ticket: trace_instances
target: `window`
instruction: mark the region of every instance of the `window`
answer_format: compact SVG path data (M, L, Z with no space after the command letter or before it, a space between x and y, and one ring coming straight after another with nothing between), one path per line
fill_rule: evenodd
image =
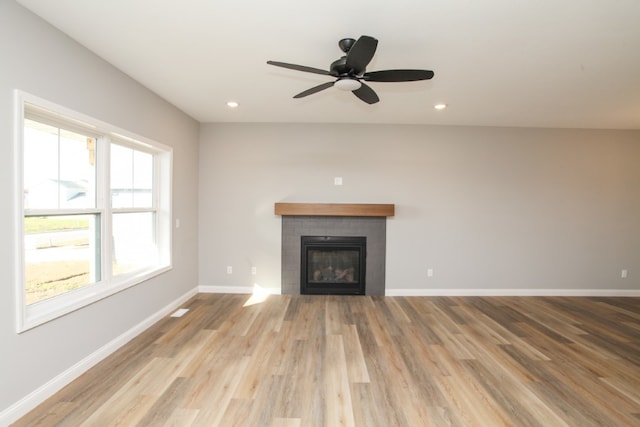
M21 243L21 276L18 281L18 331L22 331L84 306L163 272L171 267L170 228L171 149L162 145L23 93L17 92L18 122L16 136L20 158L17 165L22 223L17 226Z
M153 265L157 262L155 247L155 228L156 216L153 207L153 158L151 154L115 144L111 144L111 177L110 184L111 204L113 213L112 217L113 257L112 262L113 274L123 274Z

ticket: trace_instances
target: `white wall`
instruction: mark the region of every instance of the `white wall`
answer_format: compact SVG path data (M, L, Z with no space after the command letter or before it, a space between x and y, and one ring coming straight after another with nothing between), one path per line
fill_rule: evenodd
M0 0L0 195L3 204L0 213L0 413L56 376L196 287L197 281L197 167L199 124L140 85L12 1ZM15 219L13 167L13 89L19 89L170 146L174 147L173 216L181 219L181 227L173 233L173 267L172 271L51 322L21 334L16 334L14 298L16 243L13 236Z
M265 124L208 124L201 127L200 160L200 202L199 281L202 286L249 287L255 282L263 286L280 289L280 218L272 214L275 201L379 203L396 203L396 216L387 222L387 294L480 293L493 288L505 293L542 294L568 294L639 293L640 278L640 132L498 128L371 125ZM333 186L335 176L343 176L343 187ZM250 266L257 266L258 276L250 276ZM226 275L226 265L234 266L234 274ZM628 269L628 279L621 279L621 269ZM433 278L427 278L427 268L435 270Z

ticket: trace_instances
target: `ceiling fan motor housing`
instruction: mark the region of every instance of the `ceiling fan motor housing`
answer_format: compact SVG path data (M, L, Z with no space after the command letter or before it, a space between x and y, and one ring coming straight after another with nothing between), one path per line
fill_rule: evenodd
M346 38L339 41L338 44L339 47L343 52L348 53L348 52L356 41L355 39L351 38Z
M344 56L339 59L333 62L330 67L330 74L337 77L340 76L349 76L351 69L347 68L346 61L347 57Z

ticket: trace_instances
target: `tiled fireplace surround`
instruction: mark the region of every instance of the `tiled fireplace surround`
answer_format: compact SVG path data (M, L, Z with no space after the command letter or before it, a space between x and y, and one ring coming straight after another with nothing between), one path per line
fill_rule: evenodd
M386 218L386 217L370 216L346 216L282 215L282 275L281 294L300 294L300 280L301 236L366 236L367 242L366 275L365 280L366 284L365 295L385 295Z

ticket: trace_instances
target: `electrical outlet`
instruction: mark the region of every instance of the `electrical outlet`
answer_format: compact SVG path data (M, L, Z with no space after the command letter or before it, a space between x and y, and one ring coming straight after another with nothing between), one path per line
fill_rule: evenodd
M626 279L628 277L628 273L627 269L623 269L622 271L621 269L621 278Z
M341 177L334 177L334 185L339 186L343 185L343 178Z
M252 275L256 275L257 273L257 269L254 265L254 267L251 267L251 273Z
M427 271L427 277L433 277L433 269L431 268L430 267Z
M232 266L227 266L226 270L227 274L232 274L233 270Z

